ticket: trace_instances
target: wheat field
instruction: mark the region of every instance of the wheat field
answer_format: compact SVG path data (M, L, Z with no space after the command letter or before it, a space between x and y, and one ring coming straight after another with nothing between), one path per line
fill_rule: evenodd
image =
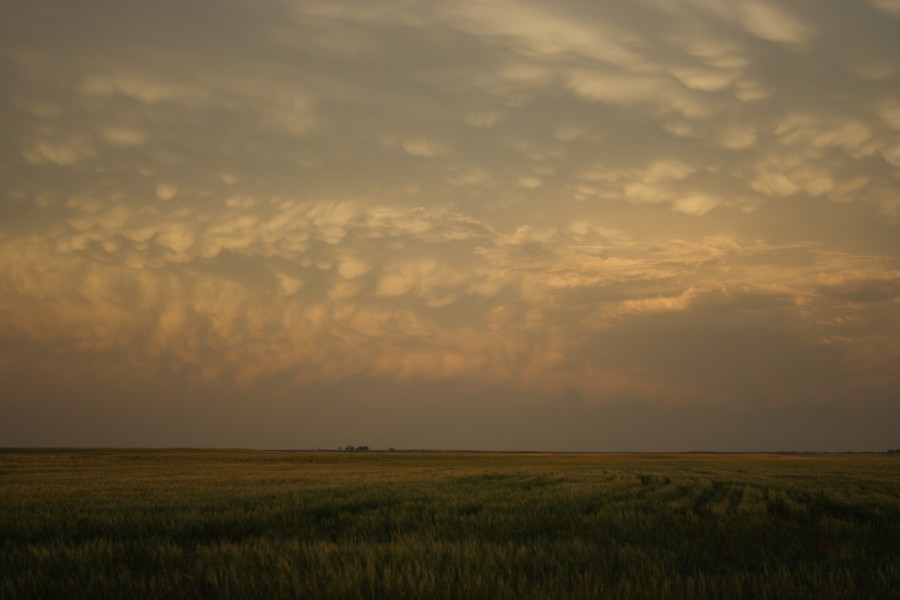
M525 454L425 452L287 452L172 450L66 450L0 450L0 596L4 598L492 598L892 598L900 588L900 457L883 455L765 455Z

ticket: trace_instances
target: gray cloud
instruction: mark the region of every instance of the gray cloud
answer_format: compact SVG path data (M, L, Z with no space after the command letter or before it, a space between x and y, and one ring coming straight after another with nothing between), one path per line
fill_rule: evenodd
M8 8L0 30L0 119L8 133L0 143L0 372L23 381L23 404L41 377L70 381L74 390L157 381L177 395L235 385L234 402L301 389L360 391L347 381L363 380L375 406L402 388L440 396L436 412L454 412L437 388L468 390L494 419L522 401L575 414L584 406L717 407L725 412L843 402L896 403L900 323L897 319L900 131L896 21L892 2L816 4L703 0L587 3L579 2L319 2L155 4L94 3L91 8L47 0ZM561 448L565 429L542 443Z

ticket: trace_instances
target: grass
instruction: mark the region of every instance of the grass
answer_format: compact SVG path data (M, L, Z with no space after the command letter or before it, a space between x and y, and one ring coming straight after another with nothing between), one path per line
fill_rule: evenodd
M0 450L0 598L19 598L775 598L892 598L900 586L900 457L867 455L580 455L412 453L289 453L238 451L47 450Z

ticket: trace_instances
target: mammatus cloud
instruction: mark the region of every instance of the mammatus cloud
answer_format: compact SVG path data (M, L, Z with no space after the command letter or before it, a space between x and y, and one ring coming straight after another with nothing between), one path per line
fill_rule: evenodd
M626 330L647 317L712 321L726 327L768 327L810 343L865 345L882 336L882 321L871 319L872 304L894 306L900 294L900 270L896 258L860 256L830 251L812 243L773 246L719 235L653 244L583 222L545 231L524 227L506 234L459 214L425 210L371 210L359 205L295 204L283 201L271 209L226 210L199 223L157 216L148 223L120 207L71 218L69 235L3 239L6 328L25 338L77 351L113 351L131 355L146 377L156 377L161 357L175 357L200 378L233 376L245 386L260 377L288 370L300 381L347 377L361 373L401 379L470 378L477 381L540 384L548 378L564 379L572 389L593 388L599 364L584 371L585 345L608 330ZM653 379L646 372L634 384Z
M896 2L794 4L705 0L581 3L512 2L392 3L285 1L261 7L235 1L185 10L171 2L91 8L44 0L7 8L0 30L0 117L8 133L0 143L0 373L36 372L69 381L180 381L182 386L233 385L247 400L274 380L290 391L371 379L373 403L382 402L379 391L433 384L554 404L567 397L599 405L740 407L895 402L900 360L900 237L900 105Z

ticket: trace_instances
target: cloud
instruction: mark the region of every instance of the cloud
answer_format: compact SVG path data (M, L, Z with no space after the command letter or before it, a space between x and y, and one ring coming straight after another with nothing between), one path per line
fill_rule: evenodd
M501 120L503 116L501 112L493 112L487 111L468 114L464 118L464 122L469 126L482 129L486 129L492 127Z
M94 9L38 0L34 9L12 9L17 28L3 27L0 54L8 64L0 110L7 128L0 146L0 191L5 199L0 235L0 373L53 371L50 354L90 370L84 380L161 382L183 391L206 385L232 388L246 399L290 398L297 389L361 386L378 406L392 390L451 389L551 405L575 398L587 404L663 406L816 402L815 398L894 398L900 324L896 319L900 149L895 34L890 2L815 5L695 0L600 3L560 2L338 3L309 0L258 7L233 2L210 11L175 11L168 2Z
M113 145L126 147L131 146L136 146L144 144L146 140L146 133L139 129L124 127L109 126L101 128L100 135Z
M720 145L726 148L734 150L743 150L752 147L757 142L758 138L757 130L753 127L747 127L733 126L720 132L717 139Z
M176 187L162 183L161 183L156 186L155 192L157 197L163 200L169 200L173 198L177 195L178 191Z
M453 236L426 234L422 225L390 233L396 239L425 244L415 260L373 255L365 262L352 257L365 244L368 219L349 209L342 214L356 214L358 226L320 250L327 251L305 268L287 263L269 276L253 270L207 270L203 253L194 250L210 232L164 223L153 238L171 267L135 270L125 263L103 260L88 247L60 256L47 241L39 244L20 238L4 240L4 255L11 257L4 271L3 315L17 314L17 306L43 307L42 317L3 322L31 338L88 351L119 349L146 363L147 376L160 371L167 355L192 368L198 377L225 377L230 371L241 385L250 385L262 376L298 369L304 380L347 376L363 372L400 380L457 377L556 391L553 373L567 372L567 387L593 390L595 385L578 373L587 333L621 328L659 314L690 314L692 319L717 319L749 326L756 321L820 337L857 339L877 332L855 325L851 335L845 320L819 326L823 315L868 303L894 300L897 267L804 248L772 247L718 237L695 242L672 240L658 249L581 225L549 235L526 228L509 235ZM418 218L435 228L459 226L467 222L421 211ZM267 256L263 246L242 244L234 248L256 264ZM468 243L468 252L449 251L448 245ZM335 212L309 209L317 217ZM29 264L45 265L37 274Z
M34 165L50 164L60 166L70 166L95 155L96 151L90 141L83 137L77 137L66 140L40 141L31 144L23 151L23 155L28 162Z
M900 3L896 0L870 0L870 4L877 9L894 16L900 16Z
M900 298L900 272L887 270L867 270L869 271L835 274L831 274L822 278L822 284L819 289L824 294L831 297L862 303L871 302L893 302Z
M173 101L191 104L197 104L206 100L208 94L202 87L164 81L128 74L114 75L93 76L85 79L79 86L79 92L89 96L103 96L118 93L137 101L150 104Z
M754 0L742 4L740 8L742 21L748 31L764 39L777 42L798 45L806 43L809 39L811 34L809 27L796 17L777 4Z
M345 279L354 279L368 272L371 268L369 264L356 258L348 256L341 259L337 269L338 274Z
M448 11L448 16L464 30L475 35L510 40L518 51L524 54L554 57L567 53L585 56L594 60L611 64L632 65L641 63L640 57L625 44L615 39L600 21L587 22L533 3L500 2L488 3L474 1L458 3Z
M885 149L882 154L885 160L891 164L896 167L900 167L900 144L897 144Z
M446 149L444 145L440 143L423 140L412 139L410 140L405 140L400 143L401 148L407 153L415 157L433 158L446 154Z
M830 120L818 119L810 115L793 114L781 121L775 129L775 133L780 136L782 144L793 145L804 143L816 148L825 148L834 147L841 148L854 158L860 158L872 153L874 149L873 145L869 143L873 136L873 131L867 124L860 121L848 119L834 119Z
M676 112L690 118L705 118L715 112L715 108L698 96L694 96L689 92L673 86L665 80L657 76L637 75L581 70L571 72L568 79L568 87L578 95L589 100L626 106L641 105L650 105L667 112Z

